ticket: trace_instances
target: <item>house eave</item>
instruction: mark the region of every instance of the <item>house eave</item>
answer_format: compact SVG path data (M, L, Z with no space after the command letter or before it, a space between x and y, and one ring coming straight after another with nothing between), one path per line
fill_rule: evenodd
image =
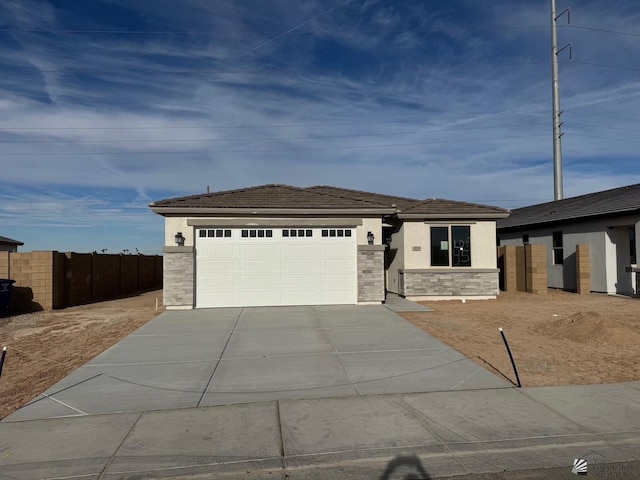
M498 213L484 214L424 214L400 213L397 215L399 219L416 220L428 220L432 219L435 220L460 219L475 220L479 219L494 220L508 217L509 213L507 212L502 214Z
M301 216L351 215L386 215L395 213L396 209L390 208L354 209L355 208L333 209L316 209L294 208L222 208L200 207L164 207L151 205L150 208L154 213L165 216L187 216L191 217L206 216L243 216L250 217L262 215L281 216L292 215L296 216L303 215Z

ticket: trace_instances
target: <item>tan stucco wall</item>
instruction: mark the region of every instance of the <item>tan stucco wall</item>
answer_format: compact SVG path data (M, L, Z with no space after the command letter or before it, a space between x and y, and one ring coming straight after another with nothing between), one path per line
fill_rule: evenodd
M175 236L178 232L182 232L182 234L185 238L185 246L194 246L194 240L193 236L194 228L187 225L188 218L184 217L165 217L165 246L175 246Z
M496 221L480 221L471 225L471 254L472 268L496 268L497 264L496 237Z
M430 268L430 232L429 225L425 224L423 220L412 222L404 222L404 239L405 243L404 254L404 269L421 269Z
M374 245L381 245L383 240L382 237L382 221L380 217L375 218L362 218L363 224L356 228L357 244L360 245L364 245L368 244L367 237L368 232L371 231L374 235Z

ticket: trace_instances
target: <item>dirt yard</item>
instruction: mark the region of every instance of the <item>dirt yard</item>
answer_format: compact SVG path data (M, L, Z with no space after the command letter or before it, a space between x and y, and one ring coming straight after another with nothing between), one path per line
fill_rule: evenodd
M0 382L0 420L48 388L77 368L96 356L163 311L161 289L126 298L47 312L39 312L4 318L0 318L0 347L8 346L7 355ZM156 297L160 306L156 312Z
M547 296L502 292L497 300L485 301L469 301L464 304L460 301L420 302L434 309L431 313L403 313L404 317L488 369L504 376L515 382L515 376L498 328L503 328L513 354L523 386L537 386L610 383L640 380L640 300L596 294L585 296L550 289Z

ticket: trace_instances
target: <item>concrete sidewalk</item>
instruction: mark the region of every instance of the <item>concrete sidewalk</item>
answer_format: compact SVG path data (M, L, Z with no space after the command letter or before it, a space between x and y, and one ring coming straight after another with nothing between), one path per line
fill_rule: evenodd
M81 476L107 479L189 477L200 474L209 479L224 474L224 478L331 479L439 478L475 473L554 468L552 477L517 477L522 478L576 478L570 473L574 458L585 458L592 472L609 468L623 474L629 462L640 461L640 381L628 384L510 389L498 389L287 400L238 405L8 422L0 422L0 478L33 480L44 478L77 478Z

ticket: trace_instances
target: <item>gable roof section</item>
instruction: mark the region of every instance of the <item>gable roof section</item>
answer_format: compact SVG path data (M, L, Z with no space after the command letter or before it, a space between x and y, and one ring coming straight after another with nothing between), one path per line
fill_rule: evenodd
M318 185L306 188L306 190L321 193L347 198L369 201L390 206L394 206L402 210L420 202L420 200L411 198L379 194L331 186Z
M222 211L248 210L305 210L370 211L374 213L393 213L394 209L388 204L365 199L350 198L284 185L273 184L247 188L161 200L150 204L151 209L157 213L177 213L178 210L187 209L192 212L196 209Z
M16 240L11 239L7 237L0 236L0 244L11 245L21 246L25 244L24 243Z
M449 218L478 218L495 219L504 218L509 215L509 211L502 208L472 203L440 199L427 199L412 206L402 211L398 215L399 218L413 218L436 219L440 218L444 219Z
M569 221L583 220L596 217L630 214L640 212L640 183L627 186L540 204L534 205L513 210L510 217L498 222L498 230L514 229L525 226L541 225Z

